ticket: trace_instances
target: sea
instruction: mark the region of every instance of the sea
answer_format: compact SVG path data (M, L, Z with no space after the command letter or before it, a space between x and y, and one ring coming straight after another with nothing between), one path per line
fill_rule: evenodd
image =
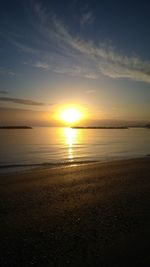
M77 129L58 127L60 128L50 127L36 127L32 129L0 129L0 173L11 172L40 167L44 167L53 168L72 165L73 166L78 164L94 162L104 162L123 159L146 157L150 156L150 129L142 128L116 129Z

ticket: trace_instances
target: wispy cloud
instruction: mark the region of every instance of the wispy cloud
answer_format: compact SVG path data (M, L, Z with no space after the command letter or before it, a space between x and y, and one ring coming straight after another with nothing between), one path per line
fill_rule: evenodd
M79 52L85 57L93 63L94 61L97 71L98 71L104 75L113 78L127 78L132 80L141 81L145 82L150 83L150 64L149 60L148 62L143 61L138 57L128 57L118 52L117 50L110 46L102 44L99 44L99 46L97 46L91 41L85 42L83 39L79 38L73 38L62 24L59 25L58 20L56 24L57 25L57 29L60 35L60 38L64 40L65 41L67 45L69 45L74 49Z
M87 93L85 94L92 94L96 92L96 90L92 89L84 91Z
M43 4L39 2L35 2L32 7L33 7L33 9L35 13L39 18L42 22L43 24L47 19L47 13L46 8L42 5Z
M77 77L83 77L89 79L98 79L98 75L97 75L90 70L88 72L87 68L85 68L78 66L73 66L75 67L62 68L58 67L52 70L54 71L54 72L67 75Z
M19 36L18 39L15 38L11 36L6 36L5 38L12 44L16 47L18 48L18 50L22 51L22 52L31 54L36 55L39 53L40 54L41 52L41 55L43 51L42 51L38 48L25 41L24 42L19 39Z
M4 94L4 95L8 94L8 91L2 90L0 90L0 94Z
M90 74L86 73L84 77L90 79L95 80L99 78L99 76L97 74L93 73L88 73Z
M20 104L26 105L39 106L43 106L44 104L44 103L31 100L27 99L14 98L10 97L0 97L0 102L10 102Z
M141 81L143 82L150 83L150 75L148 72L149 66L147 70L143 70L142 65L142 64L136 67L138 68L133 68L132 65L131 61L130 64L127 66L116 64L110 65L112 64L107 64L105 67L101 66L100 67L101 72L105 75L111 78L117 79L118 78L125 78L137 81Z
M41 62L39 61L34 63L30 63L24 62L23 64L31 66L36 68L40 68L46 70L47 70L51 67L45 62Z
M11 38L8 40L20 49L26 53L31 53L40 60L35 60L36 63L32 63L32 66L71 76L78 76L90 79L98 79L102 74L110 78L117 79L126 78L135 81L140 81L150 83L150 61L147 62L141 59L137 56L127 56L120 52L112 46L99 42L99 44L95 44L92 39L86 40L80 36L80 29L78 35L73 34L70 29L66 26L64 22L59 19L55 15L48 17L46 8L39 3L33 4L34 16L34 27L36 27L36 33L38 32L40 38L35 38L38 39L38 44L23 43L22 41ZM85 12L82 16L81 21L81 26L91 22L93 18L92 12ZM10 75L14 75L11 70L7 72ZM0 69L0 73L4 73L4 71Z
M82 14L80 22L81 24L81 26L86 26L84 25L92 24L94 20L94 18L92 12L89 11L89 12Z
M42 62L38 62L33 65L34 66L37 68L45 69L49 69L49 65L46 63Z
M0 67L0 75L4 75L13 76L21 76L22 74L14 72L13 70L4 68L2 67Z

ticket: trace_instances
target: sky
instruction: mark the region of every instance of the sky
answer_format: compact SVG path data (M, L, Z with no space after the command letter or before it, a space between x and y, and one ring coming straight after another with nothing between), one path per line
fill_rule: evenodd
M15 1L1 0L0 17L0 124L13 124L22 123L38 125L56 125L60 123L56 120L55 115L61 107L68 105L81 106L88 122L97 124L101 121L150 122L150 36L149 32L150 26L150 18L149 14L150 4L146 1L107 1L91 0L87 1L71 0L40 1L32 0Z

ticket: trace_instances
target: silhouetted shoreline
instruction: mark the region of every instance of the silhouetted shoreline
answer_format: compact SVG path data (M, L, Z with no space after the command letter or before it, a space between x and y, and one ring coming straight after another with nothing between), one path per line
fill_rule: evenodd
M0 129L34 129L30 126L0 126Z
M142 126L138 125L124 126L73 126L70 128L75 129L123 129L138 128L145 128L150 129L150 125L149 124L147 125Z
M86 127L78 126L74 126L70 128L75 129L128 129L128 127L126 126L121 126L113 127L109 127L105 126L107 127L93 126L86 126L88 127L84 126Z

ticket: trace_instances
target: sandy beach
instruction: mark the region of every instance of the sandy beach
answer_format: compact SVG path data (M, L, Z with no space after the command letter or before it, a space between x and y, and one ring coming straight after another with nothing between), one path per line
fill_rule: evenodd
M121 266L150 266L150 253L149 253L150 241L150 157L140 159L126 160L104 163L96 163L84 165L51 169L40 169L32 170L11 174L2 174L0 180L0 200L1 218L0 222L1 236L1 266L10 266L8 267L23 266Z

